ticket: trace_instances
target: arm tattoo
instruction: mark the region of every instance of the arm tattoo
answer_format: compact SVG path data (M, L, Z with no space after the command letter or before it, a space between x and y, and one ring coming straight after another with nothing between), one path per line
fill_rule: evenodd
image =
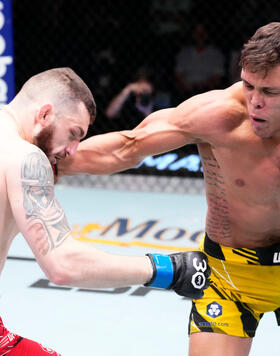
M63 210L55 197L54 192L53 173L50 163L47 158L39 149L38 151L28 154L22 165L21 172L21 180L23 192L23 205L26 212L26 218L28 222L28 231L34 239L36 246L41 254L45 255L50 251L54 249L64 241L70 233L70 229Z

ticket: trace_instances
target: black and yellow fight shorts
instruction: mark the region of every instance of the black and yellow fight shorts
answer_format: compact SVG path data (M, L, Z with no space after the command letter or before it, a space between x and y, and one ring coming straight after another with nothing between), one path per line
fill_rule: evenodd
M240 248L234 248L222 246L214 242L206 235L200 244L200 249L207 254L211 269L210 284L209 288L205 290L203 298L198 300L193 300L189 324L189 333L204 332L212 332L225 334L242 337L254 337L258 324L264 313L274 311L278 325L280 325L280 243L269 247L252 249Z

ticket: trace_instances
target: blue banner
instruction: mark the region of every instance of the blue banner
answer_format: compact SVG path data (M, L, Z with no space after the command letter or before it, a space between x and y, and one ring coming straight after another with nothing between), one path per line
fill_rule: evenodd
M197 178L203 178L203 169L201 159L196 145L188 145L172 151L165 153L153 156L149 156L144 159L139 165L134 168L127 171L121 173L139 174L146 175L169 176L175 176Z
M0 3L0 106L4 105L11 101L15 95L14 72L14 66L13 39L12 16L12 0L2 0Z

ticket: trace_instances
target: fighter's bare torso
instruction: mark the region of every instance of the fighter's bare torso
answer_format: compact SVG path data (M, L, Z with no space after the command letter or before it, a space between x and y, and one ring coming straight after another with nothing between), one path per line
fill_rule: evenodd
M10 245L13 239L18 232L18 228L15 222L8 197L7 189L6 176L7 169L9 169L9 164L10 158L13 153L14 144L20 144L21 142L24 144L23 140L19 136L15 124L11 118L6 114L2 111L0 113L0 138L1 136L0 145L0 168L0 216L0 271L2 270Z
M261 138L254 134L247 111L246 105L243 100L241 82L232 89L232 95L244 108L243 120L237 121L236 127L224 133L223 137L216 140L214 144L199 143L198 146L203 164L208 206L206 225L206 230L212 240L227 246L254 248L269 245L280 242L280 140L273 138Z

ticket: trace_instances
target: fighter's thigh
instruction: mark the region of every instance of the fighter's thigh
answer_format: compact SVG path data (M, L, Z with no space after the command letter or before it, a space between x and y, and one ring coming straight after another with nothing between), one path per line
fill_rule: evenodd
M201 333L195 333L190 336L189 347L189 356L201 356L205 355L210 356L248 356L251 346L252 342L252 338L239 337L222 334L207 332Z
M15 347L11 349L9 353L8 352L9 356L21 356L25 355L32 356L50 356L48 355L57 356L62 356L56 352L55 351L36 342L25 338L23 338Z

